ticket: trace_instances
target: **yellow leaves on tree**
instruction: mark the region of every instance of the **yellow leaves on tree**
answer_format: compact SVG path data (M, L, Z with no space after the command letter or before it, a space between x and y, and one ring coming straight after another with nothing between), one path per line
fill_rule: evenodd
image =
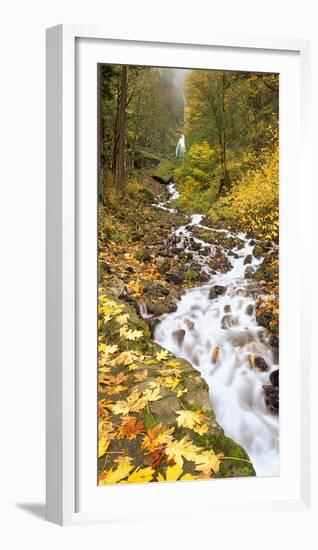
M237 185L230 194L220 200L220 204L226 207L232 218L238 220L248 229L256 234L261 238L269 240L277 240L279 231L279 192L278 169L278 146L275 147L272 153L264 151L263 153L265 160L262 167L254 171L250 170L244 180Z

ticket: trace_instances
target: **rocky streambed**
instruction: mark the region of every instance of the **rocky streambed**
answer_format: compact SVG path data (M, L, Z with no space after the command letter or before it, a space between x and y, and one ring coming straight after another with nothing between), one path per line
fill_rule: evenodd
M165 280L173 287L168 289L160 282L156 283L141 303L141 313L152 329L156 343L189 362L199 371L209 387L210 398L217 422L221 425L226 435L241 445L251 457L257 476L273 476L279 474L279 394L278 339L276 328L278 315L268 314L267 303L274 299L269 293L271 272L277 263L277 248L274 244L255 241L250 234L205 226L203 215L193 213L187 223L173 229L166 243L167 254L180 258L179 269L177 260L173 270L163 269ZM171 213L176 212L170 202L179 195L172 182L168 186L169 200L156 200L154 207ZM186 278L191 288L177 290Z

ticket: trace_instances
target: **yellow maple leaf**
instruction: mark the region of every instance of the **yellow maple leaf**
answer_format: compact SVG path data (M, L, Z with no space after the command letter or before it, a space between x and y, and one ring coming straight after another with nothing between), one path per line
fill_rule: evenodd
M139 467L130 474L127 480L128 483L143 483L150 482L152 479L155 472L155 470L154 470L150 467L141 468Z
M181 380L181 378L176 377L172 377L168 376L170 377L165 378L163 382L164 387L170 389L174 390Z
M179 389L177 392L177 397L181 397L183 394L187 393L188 389L186 388L182 388L184 389Z
M160 387L156 387L153 389L146 389L143 393L143 397L148 401L152 402L157 400L161 398L160 391Z
M196 424L193 429L194 431L200 435L203 435L208 432L209 427L207 423L200 425Z
M120 336L130 341L133 341L142 337L143 336L143 332L140 330L135 330L129 329L127 325L126 325L120 328Z
M131 394L127 398L127 400L123 400L116 403L112 407L112 412L117 415L126 415L130 412L139 412L144 409L147 404L149 400L147 397L143 396L140 391L134 389Z
M148 376L148 369L144 369L144 371L139 373L134 374L136 381L141 382L145 380Z
M162 423L160 423L149 429L148 428L147 433L143 439L141 446L141 449L147 451L152 452L162 445L165 445L169 443L173 440L172 434L175 428L173 427L169 429L163 427Z
M99 481L99 485L114 484L119 482L128 476L131 471L134 467L131 463L132 459L129 457L119 457L116 461L117 467L111 469L107 471L103 471L100 476Z
M120 353L117 357L107 363L111 366L119 366L123 365L126 366L131 364L135 361L137 356L136 355L133 351L124 351Z
M121 325L121 326L126 324L129 318L129 314L127 313L125 314L120 315L115 319L118 324Z
M167 358L169 354L169 351L164 349L160 350L156 355L156 359L160 361L161 360L163 360Z
M224 456L223 453L216 454L212 451L204 451L196 456L195 460L194 460L196 464L195 469L196 470L203 473L207 475L212 471L215 473L219 472L220 464L221 464L221 460Z
M167 360L165 364L170 367L175 368L180 366L180 362L178 361L173 360L169 360L168 362Z
M179 464L175 464L175 465L167 467L165 477L160 473L159 473L157 477L157 481L168 481L187 480L191 480L196 479L196 477L189 473L185 474L181 476L182 472L182 468Z
M198 424L200 425L201 424L203 419L204 419L204 414L200 411L182 410L176 411L176 412L178 416L177 421L178 426L181 427L192 429Z
M200 452L200 448L195 445L186 437L185 437L180 440L175 440L169 443L168 444L165 450L165 452L169 460L171 459L175 461L181 467L182 467L185 459L189 461L195 461L199 452Z
M100 458L105 454L110 442L110 440L108 437L104 436L100 437L99 436L98 449L98 458Z

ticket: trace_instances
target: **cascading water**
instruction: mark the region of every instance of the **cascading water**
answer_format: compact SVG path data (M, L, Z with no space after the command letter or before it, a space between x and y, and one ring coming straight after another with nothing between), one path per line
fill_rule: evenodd
M200 372L210 387L210 396L217 419L227 435L243 446L250 456L258 476L270 476L279 475L279 423L278 416L270 412L265 405L263 385L268 384L270 373L277 369L276 358L266 336L266 331L257 324L255 317L255 300L258 294L258 283L244 278L245 269L244 260L247 255L252 255L253 245L244 233L233 234L226 230L218 230L223 232L225 237L238 237L244 242L244 246L234 249L235 256L227 255L232 267L227 273L212 274L207 262L207 256L194 251L195 260L210 276L210 282L202 286L188 289L177 303L177 311L164 315L155 330L155 341L176 355L187 360ZM178 246L187 250L190 237L204 245L210 244L194 237L190 229L195 226L206 229L201 223L203 216L199 214L192 214L190 223L177 229L174 233L179 239ZM251 355L261 355L270 368L265 373L250 367L249 359ZM171 200L177 198L178 194L172 182L168 185L169 201L158 203L154 206L170 210L166 205ZM224 293L209 298L210 289L214 284L224 288ZM186 332L181 342L174 334L179 328ZM251 265L255 267L263 260L253 257ZM215 230L210 229L212 235Z

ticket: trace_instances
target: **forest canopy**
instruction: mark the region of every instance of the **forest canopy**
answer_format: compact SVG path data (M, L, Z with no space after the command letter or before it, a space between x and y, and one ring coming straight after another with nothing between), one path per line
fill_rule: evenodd
M145 171L151 174L158 165L163 170L168 166L168 174L177 184L180 195L175 206L187 212L194 211L205 213L215 224L221 220L241 225L244 230L252 229L261 236L277 240L278 236L278 133L279 79L277 74L211 70L183 70L182 78L178 80L178 70L159 68L102 64L100 68L100 198L105 204L111 195L124 196L131 183L141 185ZM180 159L175 158L176 145L181 134L185 135L186 155Z

